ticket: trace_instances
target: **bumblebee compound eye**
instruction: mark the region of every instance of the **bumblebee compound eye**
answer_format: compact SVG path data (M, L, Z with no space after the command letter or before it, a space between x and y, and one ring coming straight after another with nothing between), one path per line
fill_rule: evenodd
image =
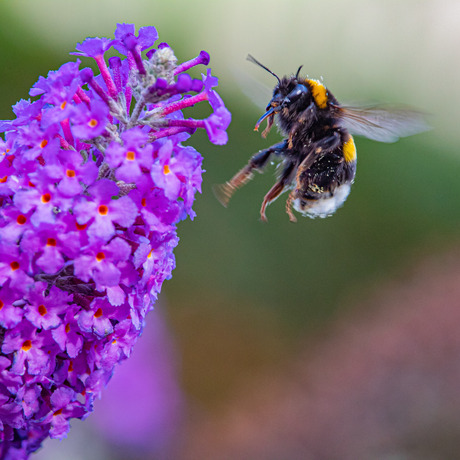
M290 91L283 101L284 104L287 104L295 102L309 94L309 90L305 85L301 84L297 84L292 91Z

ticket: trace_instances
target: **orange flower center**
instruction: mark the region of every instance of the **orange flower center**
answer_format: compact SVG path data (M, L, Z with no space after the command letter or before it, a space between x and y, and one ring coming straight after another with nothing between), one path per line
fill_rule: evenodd
M27 219L24 215L19 215L17 218L17 223L18 225L22 225L26 223Z
M16 271L20 266L19 262L15 261L11 262L10 266L13 271Z
M108 213L108 207L105 205L100 205L98 209L99 214L102 215L107 215Z
M30 350L32 346L32 342L29 340L27 340L23 342L21 349L26 352Z
M51 198L51 195L48 193L46 193L42 195L41 199L42 203L46 204L46 203L50 202Z

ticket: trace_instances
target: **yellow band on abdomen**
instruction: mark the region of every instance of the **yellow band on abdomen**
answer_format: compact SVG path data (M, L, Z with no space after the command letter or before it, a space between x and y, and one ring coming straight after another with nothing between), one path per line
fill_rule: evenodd
M356 149L353 137L349 136L351 137L343 144L343 155L346 162L351 162L356 160Z

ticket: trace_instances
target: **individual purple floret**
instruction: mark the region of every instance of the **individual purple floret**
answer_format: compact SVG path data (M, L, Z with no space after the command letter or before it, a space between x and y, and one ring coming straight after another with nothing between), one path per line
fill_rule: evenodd
M205 129L211 142L224 145L231 117L222 100L214 90L217 82L208 69L200 80L183 73L197 65L209 65L209 55L203 51L195 58L180 64L167 43L153 47L158 35L154 27L145 27L136 32L133 24L118 24L114 38L89 38L77 45L78 59L39 79L30 91L31 100L21 100L13 108L16 119L0 121L0 197L0 460L25 459L38 448L46 437L61 438L67 436L70 418L84 418L92 411L93 403L112 375L116 364L130 356L134 343L142 332L146 313L152 309L164 280L170 278L175 264L173 250L177 244L176 226L179 221L195 214L192 208L196 192L201 192L202 157L193 147L183 144L198 128ZM204 101L208 102L211 112L206 119L184 118L181 110ZM95 60L99 73L80 67L81 60L89 57ZM121 54L106 60L105 54L113 48Z

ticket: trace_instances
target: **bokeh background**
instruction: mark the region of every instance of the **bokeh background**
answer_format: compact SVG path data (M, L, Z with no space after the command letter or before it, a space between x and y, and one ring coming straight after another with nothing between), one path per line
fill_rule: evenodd
M460 3L456 0L358 0L338 1L148 0L114 1L5 0L0 3L0 69L1 119L12 117L11 105L26 95L39 76L73 58L67 55L87 36L112 36L117 21L155 26L182 62L195 56L202 48L210 52L213 74L220 78L218 90L233 115L226 147L211 146L202 132L194 135L190 141L204 156L203 194L195 201L196 220L180 223L174 277L164 285L161 298L130 362L122 364L92 416L85 422L76 421L66 441L48 440L36 459L383 459L460 459L460 151L459 114L460 92ZM278 74L295 72L301 63L309 77L321 78L339 100L409 104L429 113L432 131L388 145L356 138L359 160L357 178L347 204L332 218L289 223L282 198L268 208L268 225L259 221L261 199L274 182L272 167L236 194L226 210L213 197L212 185L227 180L246 163L251 154L280 140L275 130L265 140L252 130L268 99L274 78L245 60L248 51ZM262 101L262 109L246 94Z

